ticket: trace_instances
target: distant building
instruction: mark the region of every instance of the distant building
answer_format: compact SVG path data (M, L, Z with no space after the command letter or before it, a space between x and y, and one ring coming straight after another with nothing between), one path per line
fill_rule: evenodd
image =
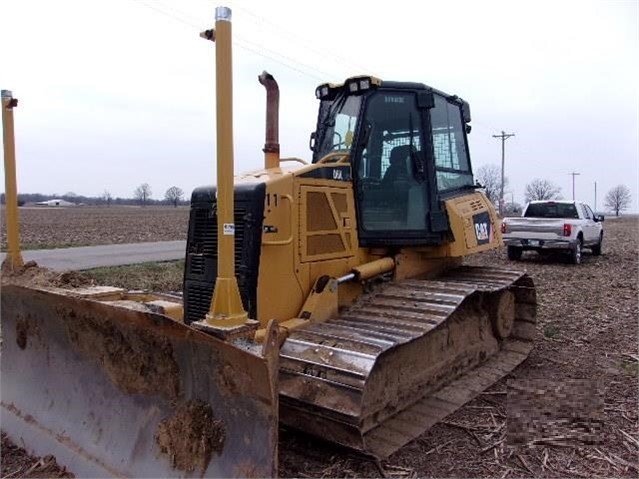
M50 206L54 207L59 206L61 207L76 206L74 203L61 199L52 199L45 201L38 202L37 201L36 206Z

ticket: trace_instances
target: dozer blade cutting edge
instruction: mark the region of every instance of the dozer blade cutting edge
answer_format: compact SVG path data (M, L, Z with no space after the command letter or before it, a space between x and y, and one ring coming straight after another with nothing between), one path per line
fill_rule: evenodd
M2 428L16 444L25 445L30 453L39 455L52 454L77 477L263 477L277 475L278 402L277 397L277 341L273 335L264 348L265 354L222 342L162 315L151 312L146 306L120 297L108 289L66 290L3 284L1 297L2 315L1 396Z
M281 422L380 458L386 457L428 429L504 376L524 360L532 348L536 321L536 295L532 280L522 272L492 268L462 267L437 280L407 280L389 284L362 297L338 317L294 332L284 343L280 355Z

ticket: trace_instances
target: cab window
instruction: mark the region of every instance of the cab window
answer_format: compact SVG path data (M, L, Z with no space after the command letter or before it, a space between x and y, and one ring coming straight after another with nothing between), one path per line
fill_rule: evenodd
M343 96L327 105L324 110L320 112L320 125L318 125L318 130L323 132L323 137L319 139L319 147L316 149L315 162L330 153L338 151L350 151L361 105L361 96Z
M594 219L594 214L593 216L592 212L588 206L584 204L582 206L585 218L592 220Z
M426 207L426 183L420 172L423 164L422 141L423 136L421 114L417 107L414 92L379 91L369 100L362 127L366 129L366 141L357 168L360 203L360 217L363 229L369 231L404 231L425 229Z
M465 134L459 105L449 102L439 95L435 95L435 107L431 109L431 123L438 190L443 191L454 189L473 184L473 179L470 171L468 151L466 145Z

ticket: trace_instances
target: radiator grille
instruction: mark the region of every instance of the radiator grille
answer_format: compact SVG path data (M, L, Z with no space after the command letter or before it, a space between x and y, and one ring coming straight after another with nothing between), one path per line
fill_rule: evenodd
M217 212L214 189L208 189L204 201L192 202L186 260L187 264L185 273L184 290L185 319L187 323L204 319L205 315L209 310L217 274L218 247L217 236ZM236 191L234 219L235 227L234 245L235 273L244 307L253 319L256 314L256 292L260 250L264 195L264 187Z
M204 276L205 272L205 261L203 256L199 255L191 255L189 258L189 271L192 275L197 276Z
M185 290L185 298L188 298L189 307L188 308L188 322L190 322L203 319L209 310L213 289L210 284L201 283L200 284L189 282Z

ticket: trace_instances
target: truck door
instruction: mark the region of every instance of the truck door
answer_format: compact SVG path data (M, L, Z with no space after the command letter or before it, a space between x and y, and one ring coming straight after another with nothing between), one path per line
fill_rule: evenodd
M584 243L588 245L598 242L598 231L597 224L595 223L593 215L585 204L580 205L584 221L584 226L583 230L584 236Z

